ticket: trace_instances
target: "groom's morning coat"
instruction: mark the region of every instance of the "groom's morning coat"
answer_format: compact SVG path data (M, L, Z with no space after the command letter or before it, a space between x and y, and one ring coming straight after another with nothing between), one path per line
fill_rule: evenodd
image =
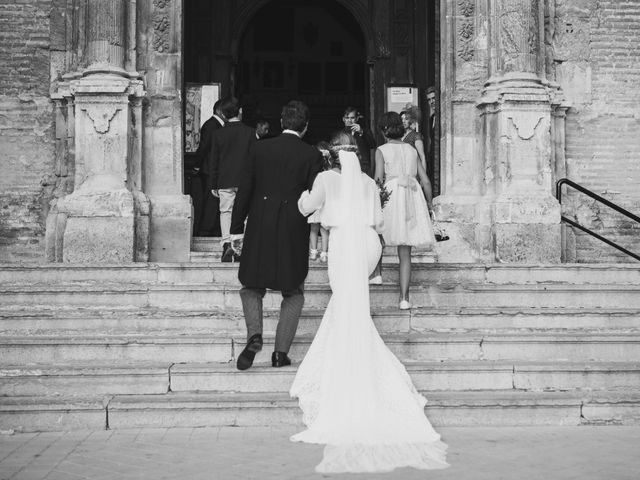
M284 133L277 137L256 142L253 155L239 186L232 213L231 234L245 233L239 271L239 280L246 287L280 290L292 290L303 284L308 272L308 256L309 226L306 219L298 210L297 202L302 192L311 188L315 178L322 168L322 158L320 152L293 134ZM246 230L243 226L247 217Z

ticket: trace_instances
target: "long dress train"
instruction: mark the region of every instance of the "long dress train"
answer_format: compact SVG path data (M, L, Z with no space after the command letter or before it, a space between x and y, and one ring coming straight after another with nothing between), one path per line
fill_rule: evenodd
M311 193L301 197L299 204L302 213L308 213L323 203L323 224L331 229L328 270L332 295L318 331L296 375L290 394L298 399L306 429L290 438L294 441L325 444L323 460L315 470L324 473L353 472L381 472L407 466L423 469L446 468L446 447L424 414L425 398L417 392L405 368L386 346L377 331L370 315L369 304L368 276L379 259L381 246L374 226L381 224L380 202L375 183L360 172L358 161L354 153L340 152L342 174L320 174Z

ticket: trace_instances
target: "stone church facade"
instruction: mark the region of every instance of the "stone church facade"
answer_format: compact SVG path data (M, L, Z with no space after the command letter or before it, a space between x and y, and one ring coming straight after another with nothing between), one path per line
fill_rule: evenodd
M562 208L554 196L554 182L567 176L633 212L640 212L640 69L640 35L635 25L640 19L640 2L577 0L443 0L438 4L440 195L435 201L437 214L452 240L439 246L439 261L531 263L626 261L624 257L561 224L561 212L633 249L639 229L585 197L570 194ZM7 27L0 34L0 152L0 261L42 261L79 263L182 262L190 260L192 204L183 187L183 28L183 2L178 0L35 0L29 3L0 0L0 16ZM399 36L398 12L410 12L415 0L340 0L361 26L367 43L368 63L373 66L372 103L379 112L381 93L404 48ZM224 1L219 4L237 19L248 19L265 1Z

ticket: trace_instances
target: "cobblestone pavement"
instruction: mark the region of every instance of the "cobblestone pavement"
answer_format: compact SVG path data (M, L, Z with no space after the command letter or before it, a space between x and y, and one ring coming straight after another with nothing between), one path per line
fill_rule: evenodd
M31 433L0 436L0 478L37 480L114 479L183 479L188 480L267 479L398 479L407 480L418 479L495 480L499 479L582 480L640 479L640 427L601 426L597 427L501 427L440 428L443 438L449 445L450 469L438 471L397 470L387 474L360 474L323 476L314 472L314 467L321 459L322 446L289 443L288 437L296 431L292 428L244 428L240 427L151 429L58 433Z

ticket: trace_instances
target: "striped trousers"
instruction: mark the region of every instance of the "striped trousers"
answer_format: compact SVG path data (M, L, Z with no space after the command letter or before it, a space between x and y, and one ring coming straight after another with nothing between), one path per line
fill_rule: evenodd
M293 290L281 292L283 298L281 304L279 318L276 331L275 346L275 351L279 352L288 353L296 332L304 301L303 284L297 288ZM263 333L263 299L266 292L266 288L254 288L242 286L240 293L247 330L247 340L254 335Z

